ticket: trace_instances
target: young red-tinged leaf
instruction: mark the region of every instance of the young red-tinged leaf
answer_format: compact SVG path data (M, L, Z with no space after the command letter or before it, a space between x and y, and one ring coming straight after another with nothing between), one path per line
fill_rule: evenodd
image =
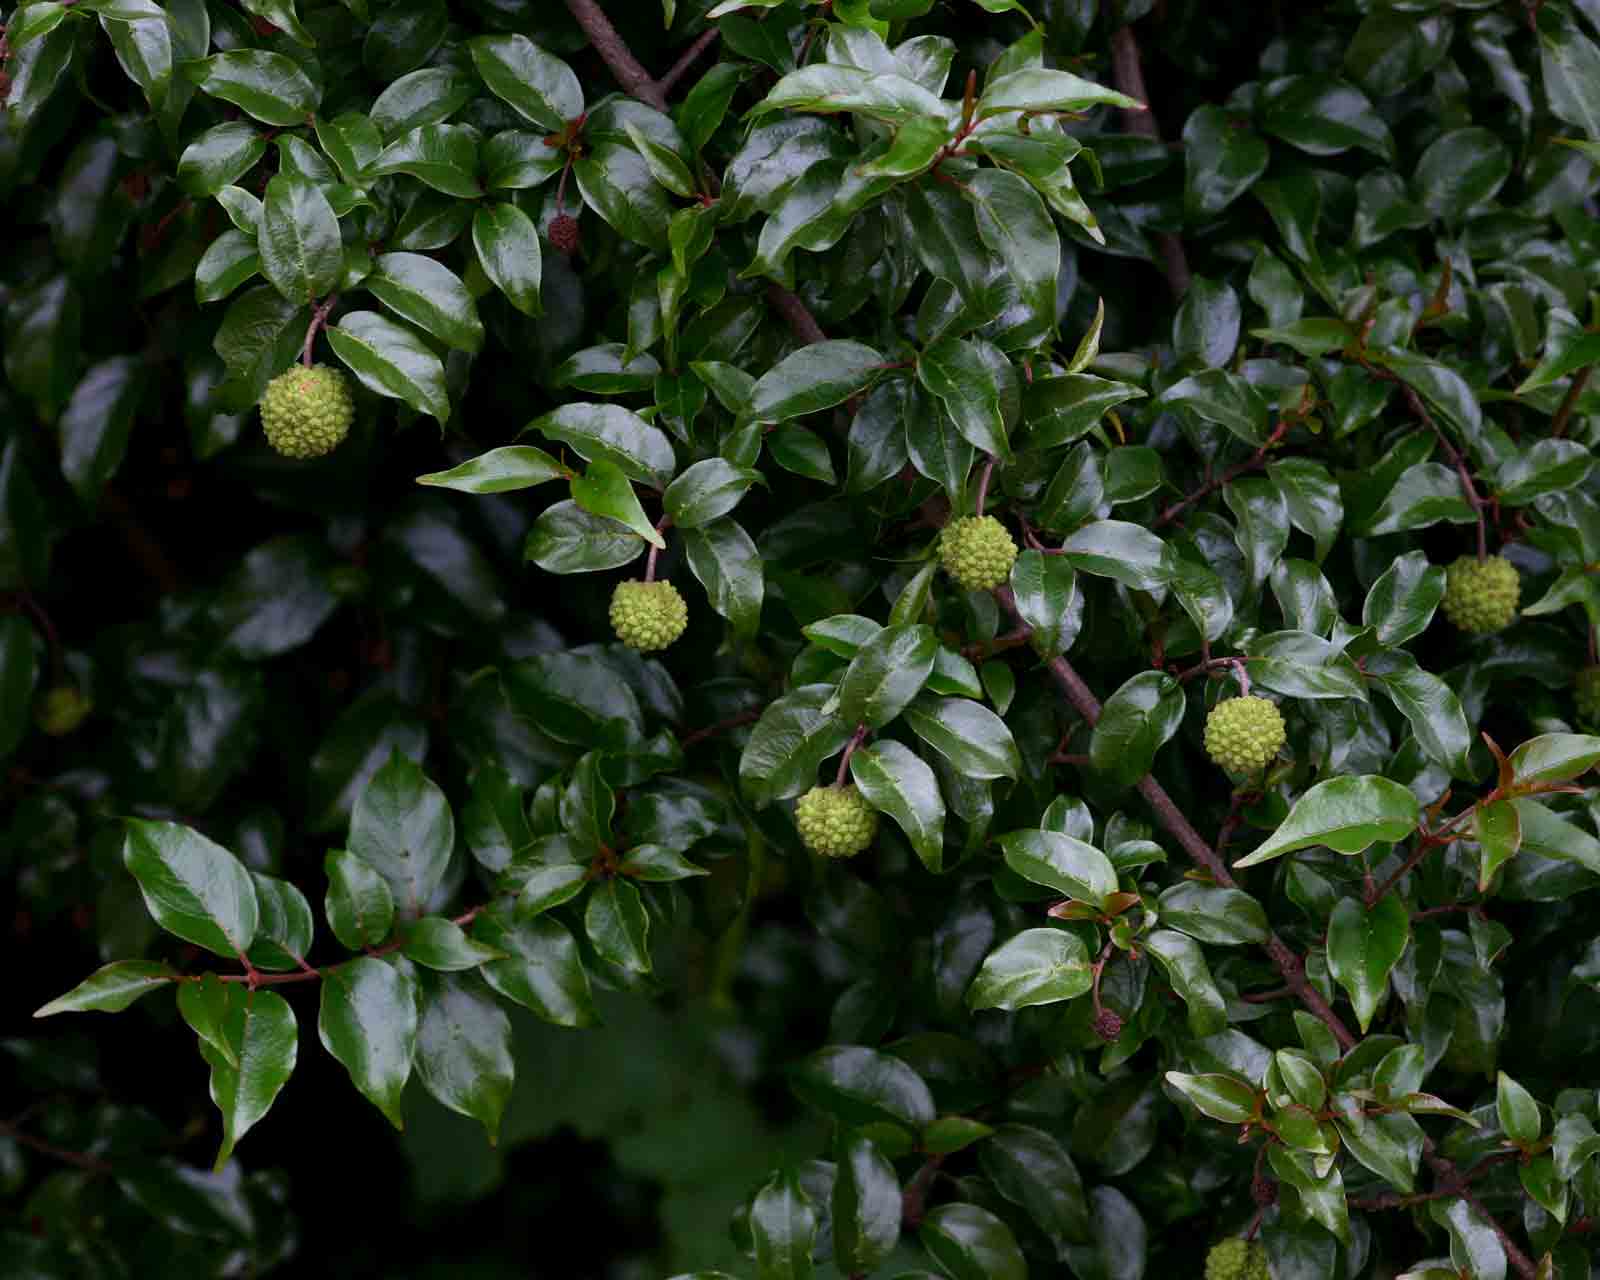
M1526 741L1512 751L1507 759L1515 787L1526 789L1528 784L1565 782L1589 771L1600 759L1600 736L1558 733L1542 735Z

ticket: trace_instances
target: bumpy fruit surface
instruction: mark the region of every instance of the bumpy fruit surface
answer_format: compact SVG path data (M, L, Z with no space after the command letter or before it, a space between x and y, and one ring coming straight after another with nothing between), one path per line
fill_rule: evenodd
M323 365L293 367L270 382L260 403L261 420L269 445L288 457L304 459L321 456L331 451L345 438L353 418L353 404L343 373Z
M579 222L569 215L562 214L553 219L549 227L548 234L551 244L562 253L570 255L578 250L581 240L581 232Z
M803 841L812 850L827 857L848 857L859 853L871 843L876 832L878 816L853 785L813 787L798 800L796 810L796 822Z
M68 684L49 689L39 700L35 709L35 720L41 731L50 736L64 736L75 731L92 710L92 702L81 690Z
M1589 666L1579 671L1575 679L1574 696L1577 710L1581 720L1592 725L1600 724L1600 666Z
M1265 1249L1260 1242L1248 1242L1236 1237L1223 1240L1212 1247L1207 1256L1205 1270L1205 1280L1271 1280Z
M1204 733L1205 749L1213 761L1231 773L1244 774L1256 771L1274 759L1286 738L1284 722L1278 707L1268 699L1247 695L1226 700L1217 704L1207 717Z
M649 652L663 649L679 638L686 628L688 613L684 598L670 582L629 580L619 583L614 591L609 611L610 621L619 640L640 651Z
M1492 556L1479 563L1474 556L1463 556L1447 567L1446 589L1442 601L1442 608L1449 621L1462 630L1474 633L1490 633L1499 631L1509 625L1515 616L1520 595L1520 580L1516 568L1502 556Z
M940 556L944 568L958 585L967 590L990 590L1006 581L1018 553L1017 546L1002 524L992 516L960 518L946 526L940 540Z

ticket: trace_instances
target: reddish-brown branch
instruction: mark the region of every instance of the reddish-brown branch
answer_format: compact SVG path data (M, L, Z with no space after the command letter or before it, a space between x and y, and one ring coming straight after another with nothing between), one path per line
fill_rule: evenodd
M1500 1242L1510 1264L1524 1280L1537 1280L1538 1269L1471 1190L1468 1185L1469 1178L1463 1176L1453 1162L1438 1154L1433 1140L1424 1138L1424 1157L1441 1181L1455 1186L1458 1194L1491 1226Z
M95 1173L112 1173L112 1166L103 1160L85 1153L56 1146L16 1128L8 1123L0 1121L0 1134L22 1145L58 1160Z
M1493 1154L1463 1174L1458 1170L1456 1179L1442 1182L1431 1191L1407 1195L1396 1192L1387 1192L1369 1197L1357 1197L1349 1199L1349 1208L1367 1211L1374 1211L1406 1207L1435 1200L1461 1195L1465 1187L1498 1165L1522 1158L1519 1151Z
M691 45L666 74L661 77L657 83L663 97L669 95L676 84L705 50L719 38L720 30L714 27L705 32Z
M759 708L746 711L691 732L681 739L680 747L684 750L716 734L756 722L760 717L762 712Z
M792 292L776 284L771 284L767 290L768 300L789 325L795 336L804 346L826 341L826 335L801 299Z
M856 728L853 735L842 754L835 778L835 788L844 786L849 776L849 767L852 756L864 741L869 731L869 726L861 722Z
M1592 373L1593 366L1586 366L1574 376L1567 392L1552 421L1551 435L1559 438L1565 434L1577 402L1586 388Z
M330 294L325 300L314 308L312 319L309 323L303 345L301 361L304 366L310 368L313 363L313 349L317 333L326 326L327 317L338 298L338 294Z
M1149 96L1143 76L1140 50L1131 26L1124 26L1113 32L1110 40L1113 82L1118 91L1142 103L1148 104ZM1186 293L1192 279L1182 240L1174 234L1161 232L1154 237L1163 260L1166 278L1175 297L1181 297ZM1121 113L1124 131L1158 140L1161 132L1152 110L1124 109Z
M216 975L221 982L245 984L252 990L262 987L311 981L324 977L324 972L308 965L303 958L295 957L301 967L295 971L283 973L265 973L251 965L247 958L240 956L247 970L240 974ZM481 903L453 918L451 922L465 929L488 907L489 903ZM400 950L405 944L405 939L397 938L379 947L368 949L367 954L373 957L381 957ZM183 980L196 981L208 975L194 975Z
M1205 869L1217 884L1231 889L1237 885L1222 859L1202 837L1153 775L1147 774L1136 785L1163 827L1175 838L1192 860ZM1355 1047L1357 1039L1307 978L1302 959L1275 934L1271 934L1264 946L1288 986L1307 1009L1325 1023L1345 1050ZM1052 676L1070 704L1091 727L1099 720L1101 708L1098 700L1064 657L1058 657L1047 664ZM994 592L1003 609L1020 625L1026 625L1008 588L1001 588Z
M667 106L665 94L657 83L637 60L617 32L596 0L565 0L566 6L610 71L625 91L635 98L660 111L665 111Z
M1189 506L1246 474L1264 465L1268 454L1287 432L1288 422L1281 422L1252 457L1217 476L1210 477L1198 488L1162 511L1154 523L1155 528L1163 527L1177 519Z
M915 1231L920 1227L924 1216L927 1193L944 1159L942 1155L935 1154L928 1157L907 1186L902 1196L902 1220L906 1230Z

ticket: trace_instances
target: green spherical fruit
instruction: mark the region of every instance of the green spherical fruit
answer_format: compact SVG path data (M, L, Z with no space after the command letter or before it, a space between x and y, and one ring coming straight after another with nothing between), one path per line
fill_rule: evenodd
M353 404L344 375L340 371L323 365L305 366L297 365L275 378L269 383L260 403L261 420L269 445L285 456L300 459L322 456L334 449L347 435L353 416Z
M1265 1249L1261 1242L1249 1242L1236 1237L1222 1240L1212 1247L1208 1253L1205 1266L1205 1280L1271 1280Z
M660 651L675 641L686 628L688 613L684 598L670 582L629 580L619 583L614 590L609 613L611 623L619 641L643 652Z
M1267 699L1247 694L1218 703L1207 716L1204 733L1205 749L1212 760L1230 773L1241 774L1251 773L1263 767L1276 757L1286 738L1283 718L1277 706Z
M827 857L849 857L861 852L873 841L879 816L867 803L854 785L813 787L797 801L795 817L803 841L808 848Z
M943 568L965 590L991 590L1006 581L1018 553L1017 546L1003 525L993 516L961 518L948 524L941 535L939 551Z
M1600 666L1591 665L1579 671L1575 679L1574 690L1574 697L1579 719L1592 725L1600 724Z
M50 736L64 736L75 731L92 710L92 702L83 692L74 686L64 685L49 689L39 700L35 709L35 720L41 731Z
M1449 621L1464 631L1483 634L1500 631L1511 623L1515 616L1520 595L1520 580L1516 568L1502 556L1492 556L1480 563L1474 556L1463 556L1448 566L1442 608Z

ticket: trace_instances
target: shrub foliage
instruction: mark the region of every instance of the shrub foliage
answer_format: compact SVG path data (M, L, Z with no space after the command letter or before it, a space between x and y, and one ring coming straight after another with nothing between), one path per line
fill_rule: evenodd
M30 1114L0 1126L1 1273L262 1275L295 1256L291 1182L249 1164L254 1135L293 1126L306 1093L278 1095L315 1055L319 1090L348 1086L481 1193L484 1138L440 1126L447 1110L513 1145L538 1133L525 1092L567 1081L545 1105L618 1138L605 1093L618 1089L673 1155L626 1157L686 1197L650 1259L658 1270L775 1279L1195 1275L1212 1265L1281 1279L1587 1277L1600 1212L1600 6L1594 0L43 0L11 9L1 42L0 755L37 1016L98 1011L194 1041L200 1061L111 1102L69 1018L6 1045L33 1088ZM597 1022L653 1027L622 1061L585 1055ZM205 1138L167 1128L210 1082ZM276 453L255 407L273 381Z

